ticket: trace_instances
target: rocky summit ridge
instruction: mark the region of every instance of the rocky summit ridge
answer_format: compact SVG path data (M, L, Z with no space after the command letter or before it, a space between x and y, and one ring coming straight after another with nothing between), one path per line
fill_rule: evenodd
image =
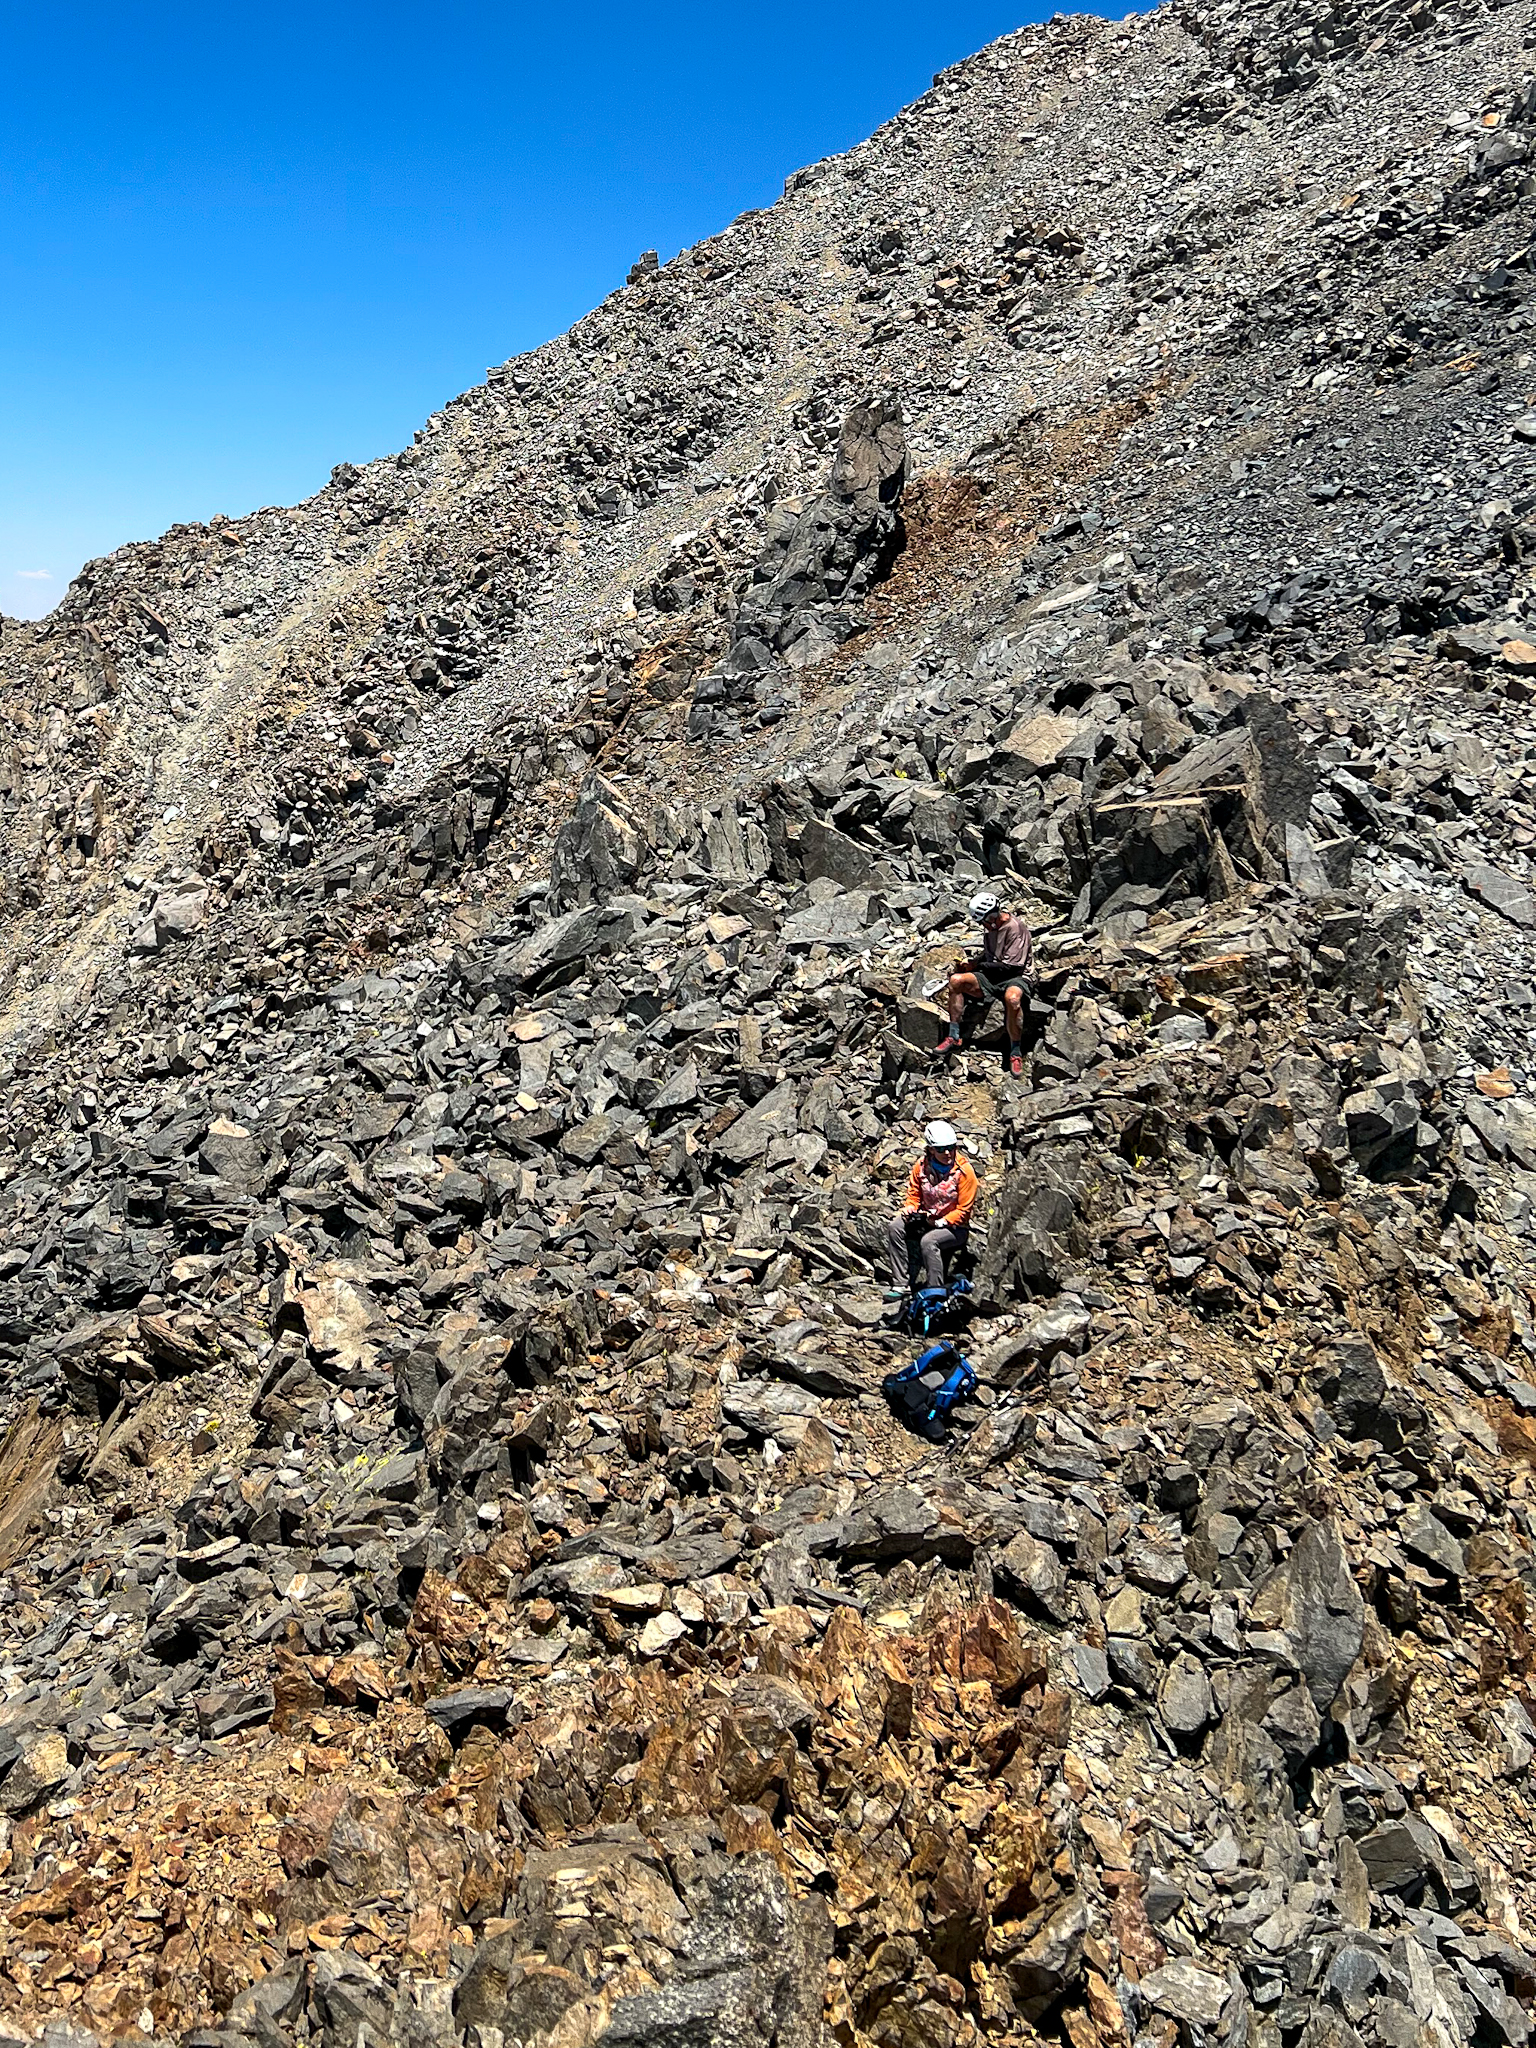
M1532 6L1233 0L1024 29L957 67L866 144L791 178L781 202L630 281L566 336L492 371L391 459L340 468L309 503L187 527L89 564L49 620L0 628L0 2031L17 2039L325 2048L972 2048L1525 2048L1530 2036L1536 1467L1536 409ZM881 1325L885 1219L930 1116L953 1120L983 1180L967 1350L981 1382L938 1444L905 1430L879 1390L915 1347ZM1034 923L1040 963L1022 1082L986 1034L941 1069L931 988L975 940L964 905L986 878Z

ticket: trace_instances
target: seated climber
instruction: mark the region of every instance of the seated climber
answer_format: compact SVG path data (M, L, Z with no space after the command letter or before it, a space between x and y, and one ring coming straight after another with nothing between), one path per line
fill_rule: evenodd
M982 920L983 954L960 963L948 978L949 1032L935 1050L940 1055L955 1053L963 1048L962 1025L967 1001L1003 999L1009 1042L1009 1068L1013 1078L1023 1077L1023 1012L1033 987L1033 951L1031 931L1021 916L1003 909L996 894L984 890L972 898L968 909Z
M966 1247L970 1217L978 1194L977 1176L969 1161L959 1153L957 1133L949 1123L935 1120L924 1129L925 1152L912 1168L902 1209L890 1219L888 1230L893 1300L922 1287L943 1288L946 1260Z

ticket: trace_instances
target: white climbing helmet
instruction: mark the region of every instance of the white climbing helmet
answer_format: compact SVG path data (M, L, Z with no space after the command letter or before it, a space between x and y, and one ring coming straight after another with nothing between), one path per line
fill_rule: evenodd
M943 1150L955 1148L958 1144L958 1136L952 1125L942 1120L936 1120L927 1125L924 1132L925 1146L931 1150Z
M1001 906L999 897L991 891L984 890L979 892L970 900L969 909L972 914L982 919L997 913Z

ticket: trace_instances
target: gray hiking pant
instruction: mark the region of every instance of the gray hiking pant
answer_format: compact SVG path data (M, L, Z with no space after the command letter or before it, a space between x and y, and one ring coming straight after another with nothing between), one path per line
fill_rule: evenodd
M932 1223L922 1216L898 1213L889 1220L888 1241L891 1263L892 1287L899 1288L923 1286L937 1288L944 1284L945 1257L964 1250L968 1236L968 1224L954 1228Z

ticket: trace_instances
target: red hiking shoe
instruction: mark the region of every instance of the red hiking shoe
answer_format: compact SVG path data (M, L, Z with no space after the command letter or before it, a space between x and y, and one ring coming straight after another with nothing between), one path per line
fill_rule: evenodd
M1009 1070L1014 1079L1023 1079L1023 1060L1021 1047L1015 1046L1010 1049Z
M963 1041L960 1035L951 1030L947 1036L935 1047L935 1056L944 1056L960 1052L963 1048Z

